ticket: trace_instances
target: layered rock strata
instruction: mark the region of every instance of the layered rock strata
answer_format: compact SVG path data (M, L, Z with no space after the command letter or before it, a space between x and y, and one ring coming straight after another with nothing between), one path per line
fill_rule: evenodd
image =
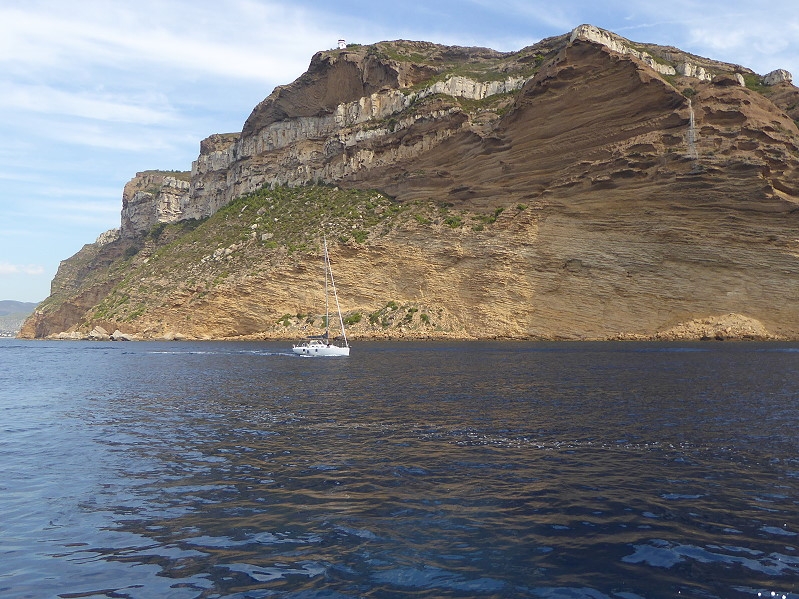
M123 189L120 235L125 238L132 238L148 231L158 223L172 223L187 217L184 198L188 195L190 186L185 173L166 173L158 171L146 171L137 174Z
M192 166L190 183L155 172L137 174L123 192L122 235L128 237L148 231L155 223L207 217L239 195L253 191L263 185L295 185L318 181L330 182L357 175L359 171L407 159L427 151L464 126L473 128L479 123L461 118L462 111L450 104L436 108L408 111L411 106L435 95L477 101L518 91L533 75L519 75L484 81L454 74L420 87L420 83L441 72L434 66L381 58L369 48L345 49L317 53L307 73L291 85L279 87L253 111L241 134L215 134L200 143L200 155ZM635 44L618 35L591 25L580 25L567 36L545 40L528 51L538 60L569 42L584 41L600 44L617 53L634 57L661 75L690 77L710 82L717 73L729 73L743 86L743 73L753 73L744 67L693 57L674 48ZM508 55L485 49L445 48L421 42L404 42L416 49L452 54L460 52L466 60L500 60ZM408 143L414 129L431 120L438 121L434 137L425 135L420 143ZM767 86L791 81L791 74L780 69L768 74L763 80ZM401 136L403 142L399 148L395 140ZM319 83L334 80L335 86Z
M325 183L348 189L379 189L392 198L353 206L336 226L335 252L343 303L356 335L490 337L568 339L693 338L799 338L799 312L794 284L799 272L799 132L795 119L797 91L786 74L774 77L767 92L759 93L739 84L759 77L743 67L688 55L675 48L633 43L608 32L586 26L512 54L401 41L318 53L302 78L275 91L252 111L240 134L215 135L204 140L189 183L167 175L143 175L125 191L121 239L89 247L63 264L53 284L53 296L27 324L24 335L39 336L103 328L146 337L290 336L307 332L305 316L317 304L315 254L303 233L285 225L302 209L305 227L318 227L339 198L310 210L323 192L311 190L285 205L261 195L230 204L235 198L268 186ZM202 242L176 226L151 235L153 224L209 217ZM385 214L419 209L403 220L368 224L364 216L376 206ZM180 260L156 249L184 247ZM137 274L125 279L118 269L123 260ZM387 306L395 306L404 316L388 318Z

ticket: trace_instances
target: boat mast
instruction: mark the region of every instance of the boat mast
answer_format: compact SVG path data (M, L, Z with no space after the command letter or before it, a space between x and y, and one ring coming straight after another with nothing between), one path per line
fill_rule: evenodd
M326 238L323 233L325 256L326 270L329 274L331 284L333 291L341 329L341 333L345 346L348 346L345 329L334 280L333 275L332 267L330 263L327 247ZM328 322L329 324L329 317Z
M329 332L329 307L328 284L328 273L330 270L326 238L323 232L324 252L323 266L324 270L325 292L325 308L326 312L325 323L326 327L325 338L329 344L330 341Z

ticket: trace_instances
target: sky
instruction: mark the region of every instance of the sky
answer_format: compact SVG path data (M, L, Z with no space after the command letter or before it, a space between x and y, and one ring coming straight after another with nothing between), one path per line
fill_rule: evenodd
M795 0L771 0L767 5L749 0L673 0L664 3L647 0L451 0L390 2L374 0L316 2L307 0L0 0L0 299L39 302L49 295L50 283L60 263L107 230L119 226L123 186L142 170L190 170L201 140L213 133L239 132L253 108L277 86L290 83L305 71L314 52L335 48L338 39L361 44L404 39L514 51L587 22L635 41L671 45L693 54L743 65L763 75L780 67L789 70L799 82L799 11Z

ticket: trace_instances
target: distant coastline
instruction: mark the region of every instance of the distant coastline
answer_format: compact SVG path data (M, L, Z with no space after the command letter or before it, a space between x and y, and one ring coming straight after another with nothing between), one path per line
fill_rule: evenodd
M24 322L34 311L38 304L33 302L23 302L12 300L0 300L0 337L15 337L19 332Z

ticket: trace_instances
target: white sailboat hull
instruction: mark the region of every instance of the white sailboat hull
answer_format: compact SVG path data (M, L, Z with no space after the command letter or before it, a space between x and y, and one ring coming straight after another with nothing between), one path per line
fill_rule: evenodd
M314 340L297 344L292 347L294 353L303 356L316 356L320 357L339 356L349 356L350 350L349 346L340 346L331 344L329 345L320 341Z

